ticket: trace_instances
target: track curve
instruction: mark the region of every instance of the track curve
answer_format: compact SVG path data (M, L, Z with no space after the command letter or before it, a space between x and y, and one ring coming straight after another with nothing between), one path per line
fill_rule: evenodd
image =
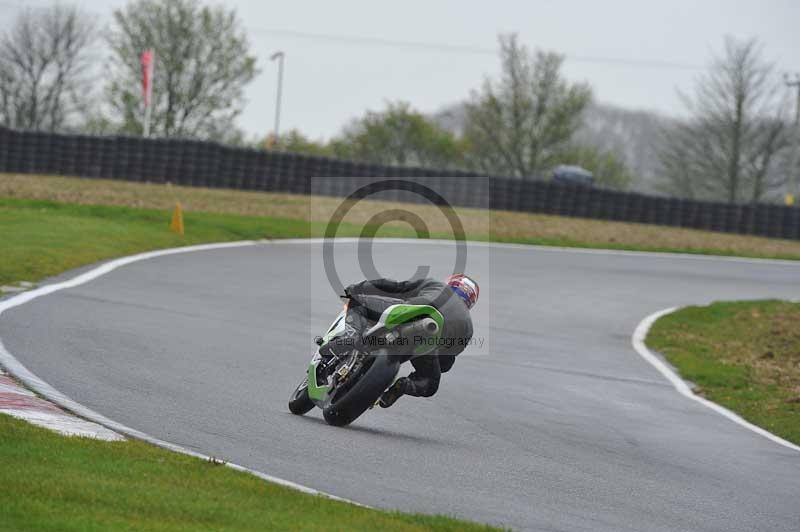
M339 305L323 279L318 243L285 242L172 255L130 264L86 284L50 294L2 314L0 335L7 349L37 375L68 396L111 419L165 440L369 505L413 511L450 514L525 530L798 530L800 521L796 500L800 487L800 453L779 446L682 397L630 347L630 336L641 317L664 307L723 299L800 298L800 264L778 262L470 244L470 269L482 282L482 301L476 308L476 335L487 342L462 355L433 400L402 399L390 410L369 412L348 429L327 428L316 411L302 419L286 413L286 397L302 375L312 346L311 338L327 325ZM375 241L379 272L403 278L421 263L434 264L433 275L444 275L453 255L450 243ZM360 278L353 242L337 242L336 264L345 283Z

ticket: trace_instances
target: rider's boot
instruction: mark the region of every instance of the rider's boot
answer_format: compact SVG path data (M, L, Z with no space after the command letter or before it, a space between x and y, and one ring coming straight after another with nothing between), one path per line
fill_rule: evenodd
M393 405L405 392L408 380L406 377L402 377L395 382L391 387L382 394L379 400L379 405L383 408L387 408Z

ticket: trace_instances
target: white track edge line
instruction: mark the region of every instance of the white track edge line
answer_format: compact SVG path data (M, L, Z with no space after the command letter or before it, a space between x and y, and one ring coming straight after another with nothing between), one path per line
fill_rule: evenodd
M721 255L714 255L673 252L623 250L596 248L591 248L552 246L533 244L522 244L469 240L465 240L470 247L487 247L505 249L519 249L549 252L556 252L597 255L613 255L656 258L671 258L695 260L706 260L758 264L790 265L800 268L800 260L767 258L744 257ZM456 241L452 239L425 239L382 237L374 240L384 240L388 242L406 244L446 244L453 245ZM264 241L277 244L299 244L320 243L324 242L325 238L288 238L284 239L270 239ZM336 237L335 241L339 243L357 243L360 239L356 237Z
M703 405L743 427L780 445L796 451L800 451L800 446L786 440L770 432L747 421L737 414L720 405L695 394L686 382L682 379L660 358L646 346L645 339L650 329L657 319L677 311L678 307L672 307L655 312L644 318L637 326L631 338L632 345L636 352L664 376L680 394Z
M144 441L165 449L209 461L215 461L215 458L157 438L112 420L73 400L57 390L30 371L7 350L0 339L0 363L9 373L35 392L68 411L112 430L138 440ZM40 287L0 301L0 313L45 295L84 284L127 264L158 257L189 252L251 246L258 245L259 241L241 241L225 243L208 244L160 250L133 255L110 261L102 264L69 280ZM300 484L264 473L235 463L225 462L226 466L235 470L248 473L264 480L308 494L323 496L330 499L367 508L369 507L358 502L343 498Z

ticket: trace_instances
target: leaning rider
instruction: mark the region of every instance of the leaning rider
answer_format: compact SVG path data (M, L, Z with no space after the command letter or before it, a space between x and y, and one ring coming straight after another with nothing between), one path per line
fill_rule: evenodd
M449 371L455 361L455 357L465 349L473 335L473 330L470 312L479 298L479 286L474 280L463 274L455 274L448 277L444 283L430 278L399 282L388 279L367 280L348 286L345 290L345 296L351 301L346 322L356 333L363 333L371 322L377 321L385 309L392 305L401 303L432 306L440 312L444 319L441 336L435 351L427 355L411 359L414 370L409 376L398 379L382 396L379 403L385 409L393 404L403 395L422 397L432 397L438 390L441 373Z

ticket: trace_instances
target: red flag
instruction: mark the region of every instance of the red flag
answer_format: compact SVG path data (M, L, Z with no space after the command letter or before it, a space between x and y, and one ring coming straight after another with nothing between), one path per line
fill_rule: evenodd
M143 99L145 107L149 107L152 87L153 54L153 51L148 49L141 53L142 79L142 87Z

